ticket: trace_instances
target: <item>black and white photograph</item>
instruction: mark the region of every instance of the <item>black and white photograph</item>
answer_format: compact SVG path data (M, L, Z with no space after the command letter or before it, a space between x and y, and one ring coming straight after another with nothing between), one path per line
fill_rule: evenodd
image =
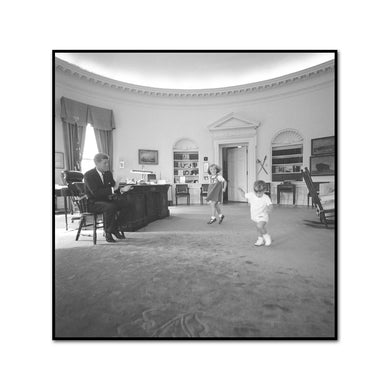
M383 389L388 387L389 311L388 211L384 200L375 191L363 192L368 185L386 195L389 188L386 172L390 135L387 118L389 89L388 8L385 1L315 3L305 0L273 2L227 0L184 2L178 0L138 2L104 1L31 2L23 1L2 3L2 141L3 159L1 297L2 370L0 387L4 389L106 390L111 389L270 389L274 390ZM369 211L361 217L365 199L369 199Z
M55 166L53 182L55 196L54 223L55 235L53 297L53 339L58 340L88 339L131 340L338 340L337 302L337 120L337 50L245 51L57 51L53 52L53 134L55 150L64 154L65 167ZM328 164L327 156L317 155L323 146L313 141L332 139L332 166ZM203 172L197 167L203 162Z

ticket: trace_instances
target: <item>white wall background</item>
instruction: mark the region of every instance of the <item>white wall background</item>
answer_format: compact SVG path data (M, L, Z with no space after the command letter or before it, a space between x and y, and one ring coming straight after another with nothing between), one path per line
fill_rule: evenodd
M113 170L115 179L140 178L130 173L130 169L142 169L138 162L138 149L153 149L159 151L159 164L144 166L156 173L157 177L173 183L173 146L180 138L190 138L199 146L200 163L206 155L210 162L214 161L212 141L208 126L231 112L249 121L262 123L257 130L257 157L262 161L267 154L265 166L268 176L263 170L257 178L271 182L271 142L276 133L284 129L295 129L304 137L304 166L309 166L309 159L311 152L311 139L326 136L334 135L334 72L329 73L266 91L237 96L180 98L145 96L140 96L104 87L57 70L56 75L55 96L56 118L56 150L60 151L63 147L62 126L60 120L60 100L62 96L82 102L114 110L116 128L113 133L114 141ZM297 203L305 204L307 191L304 182L299 182ZM334 176L314 177L319 181L334 181ZM287 203L291 194L282 194L282 203ZM124 169L120 168L119 161L125 161Z

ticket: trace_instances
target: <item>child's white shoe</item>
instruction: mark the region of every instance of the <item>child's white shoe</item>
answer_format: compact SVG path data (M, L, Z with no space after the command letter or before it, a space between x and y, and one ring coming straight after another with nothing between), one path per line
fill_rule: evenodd
M271 238L269 234L267 234L263 235L263 236L265 244L265 246L270 246L272 241L271 242Z
M254 245L257 246L259 246L264 245L264 241L262 237L258 237L258 238Z

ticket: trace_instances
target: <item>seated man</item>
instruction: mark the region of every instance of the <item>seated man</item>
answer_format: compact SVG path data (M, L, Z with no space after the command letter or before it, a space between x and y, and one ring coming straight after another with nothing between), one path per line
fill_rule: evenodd
M92 212L103 213L104 217L104 226L106 241L111 243L115 241L112 235L119 239L123 239L125 238L124 234L119 231L117 218L117 212L120 211L119 203L115 200L112 199L113 191L118 188L113 178L112 172L109 169L109 156L103 153L99 153L94 157L94 161L96 168L87 171L84 176L84 181L86 185L86 192L88 199L88 204L89 208Z

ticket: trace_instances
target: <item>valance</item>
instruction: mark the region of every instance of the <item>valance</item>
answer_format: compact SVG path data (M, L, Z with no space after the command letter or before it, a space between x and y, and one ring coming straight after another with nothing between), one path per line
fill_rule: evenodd
M61 117L65 122L73 124L77 123L78 125L85 126L89 123L93 128L108 131L115 129L115 125L113 111L111 110L86 104L63 97L61 99Z
M77 124L82 126L86 126L88 122L87 117L88 119L88 108L87 104L79 102L63 97L61 97L61 118L67 123L73 124Z
M115 129L115 124L114 120L113 111L111 110L94 106L88 106L88 123L90 123L92 127L96 129L110 131Z

